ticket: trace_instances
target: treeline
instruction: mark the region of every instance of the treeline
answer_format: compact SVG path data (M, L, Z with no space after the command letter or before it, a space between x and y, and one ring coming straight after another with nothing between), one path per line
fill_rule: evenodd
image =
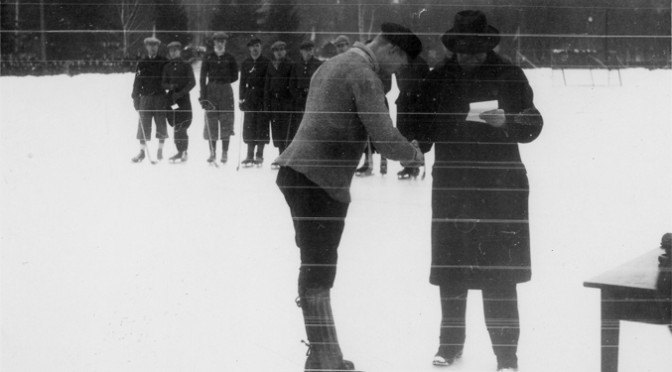
M228 48L236 57L243 58L246 53L245 43L251 33L257 34L267 45L278 39L286 40L290 51L294 51L303 39L315 40L320 57L330 57L335 52L328 42L338 34L347 34L353 40L365 41L377 32L382 21L393 21L408 25L421 35L425 47L424 56L433 64L444 58L445 53L438 36L450 28L455 13L468 8L478 8L486 13L490 21L503 35L499 52L526 66L607 67L645 66L653 68L670 67L670 50L671 16L669 0L510 0L506 1L486 0L323 0L124 0L112 1L90 0L29 0L15 1L3 0L1 5L2 26L1 49L4 75L11 73L9 66L25 65L78 66L87 71L89 66L106 66L114 70L124 70L143 53L142 40L152 33L165 42L179 39L194 56L208 46L210 31L221 30L232 33Z

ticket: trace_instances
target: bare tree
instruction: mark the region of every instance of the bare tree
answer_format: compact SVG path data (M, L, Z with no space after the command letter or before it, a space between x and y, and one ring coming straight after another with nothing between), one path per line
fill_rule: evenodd
M139 30L146 19L142 16L146 13L147 4L143 4L143 0L121 0L117 5L118 13L122 31L123 49L123 55L127 57L129 47L132 43L129 38L133 33L135 31Z

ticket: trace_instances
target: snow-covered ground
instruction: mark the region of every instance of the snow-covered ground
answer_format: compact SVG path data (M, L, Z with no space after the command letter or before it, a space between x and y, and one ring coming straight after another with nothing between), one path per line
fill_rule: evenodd
M0 78L0 190L1 300L0 371L302 371L305 348L299 341L305 338L300 312L294 303L299 259L288 209L274 182L276 173L268 168L237 170L239 135L232 138L229 164L218 169L206 165L207 145L202 139L203 112L196 108L189 162L184 165L130 163L138 145L134 138L137 120L130 97L133 74ZM546 120L540 139L520 147L530 177L533 280L519 287L522 330L519 355L521 371L598 371L600 359L599 291L581 285L587 279L658 246L662 233L672 230L672 164L671 71L623 70L621 87L616 72L594 71L591 79L590 71L567 71L566 81L558 70L526 70L536 94L535 102ZM437 346L440 312L437 288L429 285L431 174L423 181L397 181L398 163L390 163L390 174L353 180L353 198L340 251L340 260L333 305L344 355L365 371L439 371L430 363ZM672 363L672 335L665 327L625 322L621 339L621 371L668 371ZM496 366L483 320L479 291L470 294L467 343L464 360L450 371L492 371ZM274 148L266 148L267 164L278 154ZM174 144L167 143L167 156L173 155Z

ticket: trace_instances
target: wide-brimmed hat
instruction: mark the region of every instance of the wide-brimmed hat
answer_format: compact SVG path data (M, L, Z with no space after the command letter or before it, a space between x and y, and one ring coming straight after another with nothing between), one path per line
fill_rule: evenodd
M227 40L229 39L229 35L225 32L219 31L220 32L215 32L212 36L212 40Z
M147 37L144 39L144 43L145 45L150 44L161 44L161 41L157 38L153 36L149 36L151 37Z
M500 40L499 31L488 24L484 13L477 10L468 10L457 13L455 16L453 28L449 29L441 38L441 41L448 50L455 53L468 53L470 54L488 52L498 45Z
M422 43L418 37L409 29L399 24L386 22L381 25L381 31L384 38L404 51L408 55L408 59L411 60L415 59L422 51Z
M340 35L333 40L330 42L334 45L345 42L345 43L349 45L351 44L350 39L348 36L344 35Z
M271 50L274 51L282 49L285 49L286 45L286 43L282 41L278 40L279 41L274 42L271 47Z

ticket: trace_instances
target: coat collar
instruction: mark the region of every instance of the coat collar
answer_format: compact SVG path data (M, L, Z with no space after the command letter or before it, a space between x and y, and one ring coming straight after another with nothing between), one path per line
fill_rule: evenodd
M368 62L375 73L378 73L380 69L379 64L375 55L371 49L366 45L360 42L355 42L349 51L351 51L363 57Z

